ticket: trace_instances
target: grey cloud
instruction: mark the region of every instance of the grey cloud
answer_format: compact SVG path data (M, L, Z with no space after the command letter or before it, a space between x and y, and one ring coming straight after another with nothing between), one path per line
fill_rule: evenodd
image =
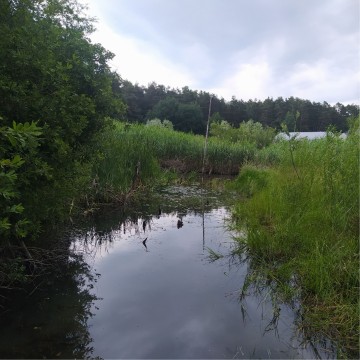
M195 78L199 73L199 86L214 86L223 78L231 76L235 65L234 59L239 62L245 62L264 52L274 77L280 79L289 76L298 64L314 64L321 60L329 61L333 70L341 76L343 68L358 70L357 54L359 41L359 3L355 0L335 0L321 1L305 0L299 1L277 0L253 0L249 1L229 0L188 0L176 1L160 0L110 1L105 2L102 10L110 23L120 31L157 46L165 57L177 59L193 73ZM199 52L191 56L187 53L193 45ZM209 58L201 73L201 60Z

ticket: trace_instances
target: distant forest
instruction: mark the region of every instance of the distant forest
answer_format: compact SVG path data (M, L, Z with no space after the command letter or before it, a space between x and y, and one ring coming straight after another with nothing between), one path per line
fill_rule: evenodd
M280 97L276 99L268 98L263 101L257 99L245 101L232 97L231 101L227 101L208 92L192 90L186 86L179 90L154 83L150 83L147 87L132 83L119 77L115 82L113 88L115 92L119 91L122 98L127 105L126 120L130 122L144 123L148 120L156 118L162 120L166 119L172 122L175 130L203 134L205 131L209 108L210 97L212 97L211 112L211 120L218 122L224 120L236 128L244 121L252 120L276 129L280 129L281 123L285 122L288 126L290 131L324 131L331 125L340 131L348 131L347 117L359 116L359 105L345 105L338 103L332 106L326 102L320 103L293 97L285 98ZM297 111L299 115L295 122Z

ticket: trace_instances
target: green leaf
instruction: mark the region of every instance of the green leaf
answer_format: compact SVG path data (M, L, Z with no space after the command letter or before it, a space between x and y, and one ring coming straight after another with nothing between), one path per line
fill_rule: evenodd
M2 233L10 229L11 227L11 223L10 223L8 218L6 216L5 218L1 218L0 221L0 233Z

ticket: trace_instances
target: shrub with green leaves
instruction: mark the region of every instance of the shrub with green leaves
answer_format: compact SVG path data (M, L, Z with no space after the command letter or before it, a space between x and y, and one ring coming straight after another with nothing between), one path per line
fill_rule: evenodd
M173 125L171 121L166 119L162 120L158 118L153 118L155 119L151 119L146 122L146 126L155 126L162 127L166 128L170 130L173 130Z
M100 45L91 43L88 36L94 29L92 21L84 13L84 7L75 0L24 0L22 1L0 1L0 61L1 65L0 78L0 115L3 119L1 124L11 130L13 120L19 125L23 122L36 123L42 133L38 151L28 153L32 162L26 162L15 170L28 174L17 178L17 191L24 207L23 214L33 223L57 223L68 216L72 204L90 190L92 162L96 153L98 136L108 123L106 117L111 116L121 118L126 108L120 98L120 80L118 75L111 71L108 62L114 55ZM16 144L11 144L11 134L7 134L9 149ZM24 139L29 148L31 138ZM7 155L6 159L14 159ZM34 227L33 232L39 231Z
M14 239L24 238L27 234L30 223L28 219L23 216L24 208L21 201L23 188L35 178L43 173L47 173L48 169L47 164L36 159L39 145L39 138L42 133L41 128L34 123L26 123L22 124L13 122L12 127L4 126L0 126L0 233L2 245Z
M248 144L255 145L259 150L271 144L275 137L276 133L274 129L268 127L264 127L261 123L252 121L254 120L250 120L246 122L242 122L238 128L232 127L229 123L224 120L217 122L213 122L211 125L210 132L211 136L226 140L233 142L239 142L244 144Z

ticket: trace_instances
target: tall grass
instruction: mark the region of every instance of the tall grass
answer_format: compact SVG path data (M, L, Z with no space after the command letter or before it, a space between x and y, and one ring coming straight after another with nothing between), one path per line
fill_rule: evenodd
M165 128L157 127L146 127L145 129L140 126L133 126L132 130L136 132L145 131L147 140L159 162L165 165L170 163L176 160L182 163L184 171L201 171L203 158L204 140L203 136L184 133L170 130ZM232 142L215 138L209 138L206 162L206 171L221 174L225 174L238 173L240 166L254 157L256 146L248 145L234 144Z
M166 168L182 172L200 172L202 168L204 140L204 136L183 133L162 127L138 125L128 125L116 122L113 127L103 134L100 140L98 159L94 168L95 190L104 199L108 201L115 199L122 201L135 185L142 185L147 186L156 182L161 176L161 168ZM247 145L236 144L217 139L209 140L205 171L220 174L237 174L241 165L254 157L256 147Z
M234 218L238 228L245 230L247 236L239 240L242 249L246 249L251 256L271 270L273 278L280 279L283 289L296 286L300 291L303 306L304 324L309 328L316 330L335 340L348 356L358 356L359 336L359 132L354 129L345 141L330 133L324 139L309 141L304 140L300 141L282 142L274 146L271 153L276 155L276 164L269 168L260 165L259 156L256 165L249 164L242 169L233 186L250 198L244 202L237 205L234 211ZM262 160L268 162L266 155Z
M142 185L146 186L153 179L159 176L160 172L160 168L153 149L146 136L144 126L138 127L138 131L134 131L132 127L128 128L125 124L118 123L102 134L99 147L98 160L94 167L94 179L96 195L102 200L107 201L112 201L116 200L122 203L135 185L138 187Z

